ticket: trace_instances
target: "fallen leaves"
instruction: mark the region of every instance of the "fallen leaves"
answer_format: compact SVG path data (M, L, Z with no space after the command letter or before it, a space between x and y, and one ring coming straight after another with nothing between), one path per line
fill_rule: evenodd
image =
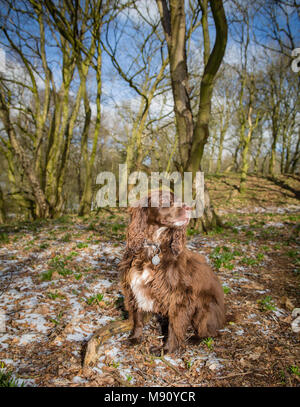
M272 232L278 223L284 224L280 231L289 235L289 225L280 221L282 214L272 216L272 227L263 227L258 223L264 218L264 226L269 222L264 213L257 213L253 217L248 213L239 213L236 219L243 226L238 233L227 231L206 236L194 234L187 244L207 257L216 248L214 257L222 263L217 272L224 287L228 318L224 329L209 348L204 342L197 346L187 345L184 351L154 359L148 350L154 345L159 345L162 339L155 319L149 320L144 329L144 342L133 348L126 343L128 327L123 331L107 329L118 321L125 324L117 267L124 245L105 235L105 242L81 221L79 229L76 223L63 228L46 224L38 231L26 231L26 236L20 236L16 242L9 241L0 247L0 268L13 267L13 272L0 273L0 304L8 316L6 333L0 337L0 360L13 360L13 368L16 373L26 371L37 386L139 386L234 385L278 385L281 381L279 374L271 369L278 359L285 370L286 382L290 385L298 384L297 368L297 336L292 330L292 324L298 316L291 317L296 304L295 286L296 276L291 270L294 259L285 257L286 248L277 241L267 240L265 233L260 241L260 233ZM85 353L83 347L94 343L94 352L90 355L93 366L82 369L82 359ZM54 267L50 280L41 281L40 274L49 271L49 267ZM265 300L264 306L271 308L263 312L259 312L259 302ZM289 253L295 253L295 244L292 240ZM102 339L97 338L98 328L101 332ZM296 366L292 372L289 366Z

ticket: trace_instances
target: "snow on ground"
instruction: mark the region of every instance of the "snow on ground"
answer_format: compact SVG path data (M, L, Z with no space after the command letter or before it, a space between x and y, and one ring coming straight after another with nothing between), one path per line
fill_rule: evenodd
M5 315L5 331L0 334L0 360L24 380L26 385L97 385L129 384L134 385L186 385L192 382L201 385L201 380L209 385L210 381L230 374L233 364L249 369L247 355L263 359L264 351L252 350L261 347L271 338L276 338L278 349L284 348L284 343L290 335L290 311L280 306L276 285L270 275L270 269L277 266L270 252L265 252L258 261L256 257L262 243L251 241L231 243L223 234L215 236L194 235L186 244L190 249L203 254L211 265L215 264L211 254L216 248L227 246L232 251L238 246L239 254L231 260L232 268L224 263L217 272L224 288L229 317L227 324L220 332L221 336L213 339L209 338L198 347L188 347L183 352L156 358L149 354L150 345L160 343L161 338L156 321L152 319L144 328L145 342L135 349L126 344L128 333L117 335L104 344L97 363L88 374L81 369L82 346L98 328L124 316L118 304L122 298L117 266L125 245L114 241L94 243L87 239L94 238L80 225L69 226L68 232L81 235L73 239L62 241L63 232L57 225L50 230L42 230L39 234L28 231L15 242L0 248L0 309ZM262 230L270 228L285 229L286 224L275 219L263 225ZM247 233L252 225L241 225L238 237ZM284 213L294 212L300 208L284 208ZM243 264L244 258L257 261L255 263ZM28 246L34 239L39 243L34 246ZM270 241L268 247L273 248L274 242ZM264 208L268 213L272 208ZM56 233L52 240L48 237ZM259 340L259 345L251 343Z

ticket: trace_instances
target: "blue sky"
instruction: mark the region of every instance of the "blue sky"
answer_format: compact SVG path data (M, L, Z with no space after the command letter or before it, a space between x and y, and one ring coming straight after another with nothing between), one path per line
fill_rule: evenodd
M138 55L138 46L142 43L143 37L147 36L151 29L145 23L141 28L140 33L137 35L133 27L144 24L141 15L153 22L158 21L159 17L155 0L140 0L138 3L140 14L133 10L128 11L121 14L111 28L114 28L119 32L124 27L124 34L118 45L117 56L120 64L125 71L131 63L133 58ZM118 74L112 64L109 56L103 51L102 79L103 89L102 105L109 110L113 109L114 103L120 104L131 101L133 105L138 103L139 97L137 93L132 89L128 85ZM229 24L229 37L224 62L237 64L239 61L239 46L236 40L236 25L232 21L235 16L235 11L230 2L225 2L226 13ZM269 37L271 27L268 27L268 21L266 17L262 16L255 16L251 34L252 38L249 48L250 55L257 55L263 51L254 41L252 37L256 36L261 43L269 43L272 47ZM47 31L48 43L46 49L48 59L52 68L56 83L60 85L61 79L61 53L54 43L52 35L49 30ZM202 56L202 39L201 26L193 34L191 42L192 61L199 60L200 67ZM296 46L300 46L299 18L295 12L295 16L291 18L291 32L295 40ZM23 17L22 25L24 29L24 37L27 38L32 34L38 34L38 26L30 21ZM160 66L160 54L158 50L154 58L154 64L150 72L154 75ZM214 27L212 19L210 19L211 47L213 46L214 38ZM278 19L281 30L285 28L285 17L283 13ZM94 92L94 73L91 69L90 92ZM134 81L138 86L142 81L143 72L135 77ZM113 29L109 33L107 37L110 43L114 45ZM131 73L139 71L139 61L131 67ZM269 51L264 50L266 60L275 56ZM75 85L79 82L75 80ZM282 30L282 36L285 36ZM289 8L285 9L289 12ZM34 46L34 42L30 43ZM1 38L3 41L3 34ZM105 42L105 36L103 38Z

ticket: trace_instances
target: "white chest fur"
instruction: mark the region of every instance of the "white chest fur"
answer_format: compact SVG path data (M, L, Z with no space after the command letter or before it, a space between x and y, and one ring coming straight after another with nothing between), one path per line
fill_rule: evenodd
M153 310L153 301L149 296L146 291L146 287L147 283L151 280L152 276L151 275L151 270L145 268L142 272L136 271L132 274L131 282L130 285L135 297L139 307L140 308L145 311L149 312Z

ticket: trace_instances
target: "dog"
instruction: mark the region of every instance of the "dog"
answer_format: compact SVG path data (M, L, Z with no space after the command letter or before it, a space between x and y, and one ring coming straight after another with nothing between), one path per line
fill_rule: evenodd
M140 205L130 208L131 219L127 231L127 236L125 252L122 260L119 265L125 306L133 327L129 338L130 344L136 344L142 341L144 314L149 312L157 314L167 321L168 338L163 347L164 353L172 353L184 345L186 330L192 325L197 338L210 337L216 336L225 323L224 293L218 277L207 263L205 257L186 248L186 229L190 220L191 208L184 204L180 206L175 205L174 196L171 192L156 191L156 195L151 192L147 198L147 207ZM170 197L170 207L165 207L164 202ZM153 199L156 199L156 206L153 206ZM152 352L156 353L162 349L157 349Z

